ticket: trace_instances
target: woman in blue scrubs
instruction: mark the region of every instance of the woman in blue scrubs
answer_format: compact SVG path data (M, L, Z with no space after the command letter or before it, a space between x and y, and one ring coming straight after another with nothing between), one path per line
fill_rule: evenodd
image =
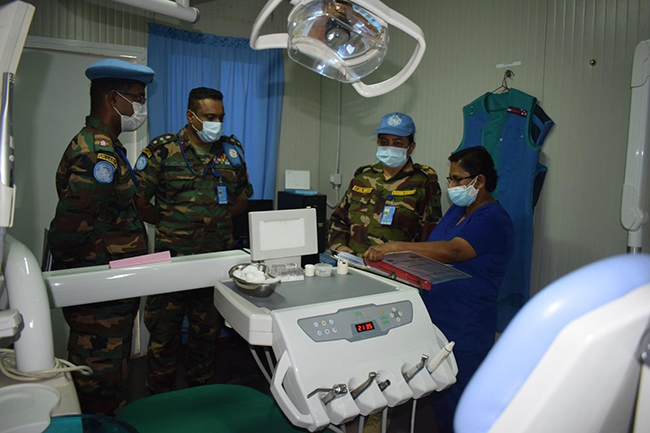
M473 147L456 152L449 157L450 164L448 193L452 204L426 242L391 242L371 247L364 255L365 260L381 260L386 253L410 251L450 264L473 277L469 279L456 280L434 285L430 291L423 291L422 296L432 320L450 341L455 341L454 353L458 366L457 383L441 393L433 393L432 400L439 433L453 432L453 417L459 398L470 379L494 343L496 331L496 299L499 287L512 256L514 237L513 224L507 212L491 195L497 184L497 175L492 158L483 147Z

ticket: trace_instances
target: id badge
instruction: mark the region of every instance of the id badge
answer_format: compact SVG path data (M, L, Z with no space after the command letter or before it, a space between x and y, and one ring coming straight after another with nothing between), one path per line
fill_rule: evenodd
M218 204L226 204L228 203L227 190L226 186L224 185L218 185L216 188L217 198Z
M392 205L386 205L384 207L380 221L381 226L382 225L391 225L393 221L396 208Z

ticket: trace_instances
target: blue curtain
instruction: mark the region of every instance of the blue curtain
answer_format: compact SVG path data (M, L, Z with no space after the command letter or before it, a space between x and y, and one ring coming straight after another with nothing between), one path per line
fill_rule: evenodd
M248 39L224 37L181 30L149 22L148 55L148 64L155 72L154 82L148 86L149 130L152 138L162 134L179 131L186 123L187 98L191 89L198 87L207 87L219 90L223 93L225 114L224 135L234 134L243 143L250 180L253 186L255 199L274 199L275 180L282 106L283 84L284 76L281 50L265 50L257 51L250 48Z

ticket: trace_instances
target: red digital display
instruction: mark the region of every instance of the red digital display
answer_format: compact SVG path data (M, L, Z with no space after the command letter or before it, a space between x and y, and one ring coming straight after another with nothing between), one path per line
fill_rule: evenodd
M356 331L360 333L363 332L376 329L375 328L374 324L371 320L371 322L362 323L358 324L355 325Z

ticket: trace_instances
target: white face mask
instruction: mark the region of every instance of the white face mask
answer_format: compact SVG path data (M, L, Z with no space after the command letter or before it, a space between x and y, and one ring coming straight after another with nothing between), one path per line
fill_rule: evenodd
M202 130L199 131L193 124L192 127L196 130L197 134L202 141L206 143L212 143L217 141L221 137L223 128L223 123L221 122L202 121L192 110L190 110L197 120L202 123Z
M447 190L450 200L456 205L461 207L465 207L469 206L477 199L478 189L475 188L473 184L476 180L476 176L468 185L464 186L459 186L448 188Z
M391 168L397 168L403 166L407 161L408 157L406 148L401 148L389 146L378 146L377 148L376 155L377 159L385 166Z
M131 101L122 95L118 91L117 94L124 98L128 102L132 104L133 110L133 114L130 116L126 116L120 113L114 105L113 107L120 116L121 118L121 128L122 132L128 132L135 131L141 127L147 118L147 108L142 104L135 102Z

